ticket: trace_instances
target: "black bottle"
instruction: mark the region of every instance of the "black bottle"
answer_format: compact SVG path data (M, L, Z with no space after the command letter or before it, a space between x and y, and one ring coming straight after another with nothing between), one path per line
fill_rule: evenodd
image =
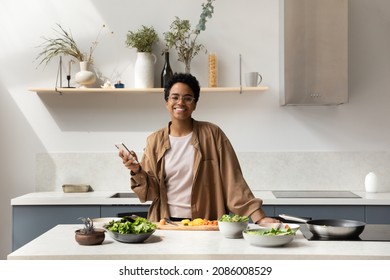
M161 87L164 88L168 82L169 82L173 75L173 72L170 65L169 58L169 53L167 50L165 53L165 61L161 74Z

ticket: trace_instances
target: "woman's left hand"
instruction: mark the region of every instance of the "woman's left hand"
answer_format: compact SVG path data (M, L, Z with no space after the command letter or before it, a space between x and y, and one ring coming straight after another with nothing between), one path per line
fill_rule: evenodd
M274 223L280 223L280 220L268 217L265 217L263 218L257 222L257 224L261 224Z

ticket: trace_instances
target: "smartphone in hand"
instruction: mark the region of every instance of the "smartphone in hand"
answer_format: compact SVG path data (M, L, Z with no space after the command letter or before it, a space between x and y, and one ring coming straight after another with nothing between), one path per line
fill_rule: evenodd
M128 152L130 156L133 156L135 158L135 154L134 151L131 150L127 148L127 146L123 143L118 143L114 145L116 146L118 150L122 150ZM140 163L135 159L134 160L135 165Z

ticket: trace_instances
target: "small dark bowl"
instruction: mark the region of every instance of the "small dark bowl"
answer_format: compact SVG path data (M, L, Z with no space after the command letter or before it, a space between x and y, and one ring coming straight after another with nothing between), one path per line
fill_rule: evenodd
M81 245L98 245L102 244L105 238L105 230L99 229L95 229L94 231L87 234L83 233L82 230L76 230L75 233L75 240Z

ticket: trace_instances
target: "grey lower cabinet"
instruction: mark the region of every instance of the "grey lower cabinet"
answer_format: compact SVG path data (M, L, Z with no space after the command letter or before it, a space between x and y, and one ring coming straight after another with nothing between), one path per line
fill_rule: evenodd
M292 216L296 216L309 219L347 219L354 220L365 221L365 206L363 205L306 205L279 205L275 207L275 215L277 216L281 214L284 214Z
M369 205L371 206L366 206L366 222L372 224L390 224L390 206L382 205Z
M13 228L12 239L12 250L15 250L34 239L58 224L69 224L82 223L78 218L81 217L100 217L100 206L98 205L87 206L81 205L35 205L27 206L12 206L12 212L13 218L12 224Z
M369 224L390 224L390 205L300 205L274 205L274 217L283 214L311 219L346 219L363 221ZM273 206L269 205L267 206L270 208ZM270 214L273 210L269 210Z
M117 214L124 213L131 213L146 217L149 206L145 205L112 205L37 205L15 206L12 206L12 252L59 224L75 224L83 222L77 218L82 217L98 218L96 217L117 217Z
M101 208L101 217L119 217L125 215L130 215L132 214L140 216L146 218L148 213L149 205L135 205L137 206L129 205L131 206L123 205L116 205L110 206L106 205L102 205Z

